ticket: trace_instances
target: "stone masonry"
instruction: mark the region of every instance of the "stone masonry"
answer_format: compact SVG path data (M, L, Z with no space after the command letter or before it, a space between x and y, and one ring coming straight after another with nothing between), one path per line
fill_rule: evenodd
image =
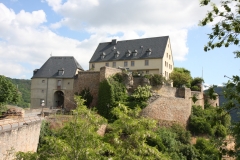
M164 121L172 122L174 123L178 123L185 127L186 127L191 113L191 100L190 98L191 94L191 90L188 88L182 88L178 89L171 87L166 86L162 86L158 92L160 93L160 97L143 109L141 114L144 116L152 118L158 120L159 122Z
M2 125L1 124L0 137L0 159L2 160L3 159L7 160L14 159L14 153L19 151L26 152L30 151L31 152L36 152L39 140L40 131L41 125L41 119L35 119L37 120L26 121L25 123L21 124L21 122ZM14 127L14 124L18 125Z
M78 72L78 76L76 78L74 82L74 87L73 91L70 91L65 93L64 105L68 111L69 110L76 108L76 104L75 104L73 99L74 95L74 93L79 93L83 90L85 89L89 89L92 96L93 96L93 100L90 106L91 107L93 107L97 105L98 97L99 83L105 79L117 73L121 73L122 71L123 70L119 69L108 67L103 67L99 70L101 71L92 71Z

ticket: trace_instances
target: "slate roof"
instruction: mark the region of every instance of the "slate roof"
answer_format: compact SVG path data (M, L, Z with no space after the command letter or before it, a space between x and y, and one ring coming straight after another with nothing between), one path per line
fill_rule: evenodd
M141 39L128 40L118 41L115 44L116 40L112 40L112 42L108 42L100 43L97 48L90 61L90 63L95 62L115 61L122 60L146 59L161 58L164 56L165 49L169 38L169 36L165 36L161 37L157 37ZM150 49L151 53L151 55L147 54L148 49L149 51ZM128 53L129 51L130 55L131 56L126 56L127 51ZM115 58L115 53L116 55L118 52L119 56ZM136 52L137 50L137 54L138 55L134 56L134 52ZM104 58L101 58L101 55L105 55Z
M79 63L78 63L74 57L70 56L52 56L45 62L41 68L34 71L35 73L32 78L73 78L75 75L77 69L83 70L83 69ZM61 75L58 74L58 70L64 70L64 73Z

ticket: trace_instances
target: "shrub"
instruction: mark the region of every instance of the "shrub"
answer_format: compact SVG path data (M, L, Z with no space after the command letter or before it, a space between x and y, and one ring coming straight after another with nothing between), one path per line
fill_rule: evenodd
M86 105L89 109L91 102L92 104L93 97L90 92L89 88L86 88L79 93L81 94L77 94L75 95L79 95L85 100L84 105Z
M150 80L151 85L154 86L165 84L163 83L166 82L165 77L161 76L163 75L157 74L148 74L150 75L145 75L144 77Z
M198 87L200 86L192 86L191 89L193 91L200 91L202 90Z
M122 102L126 101L128 94L127 96L127 92L125 86L121 83L123 80L121 76L123 76L120 74L116 74L116 75L105 80L101 82L100 82L98 98L98 103L97 107L98 113L109 120L112 118L111 111L117 104L117 102Z
M134 100L139 101L144 101L148 100L148 99L151 95L151 86L146 85L142 87L140 86L138 86L137 89L135 89L133 94L131 96Z

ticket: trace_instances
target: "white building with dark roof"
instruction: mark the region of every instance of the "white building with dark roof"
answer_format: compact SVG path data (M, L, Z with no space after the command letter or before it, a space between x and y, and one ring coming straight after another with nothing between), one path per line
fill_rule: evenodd
M53 56L48 59L43 65L40 69L38 69L34 70L33 76L31 82L31 107L33 108L37 108L42 105L41 104L44 99L45 105L45 106L50 107L64 107L64 98L65 92L70 91L72 91L74 86L74 77L77 75L79 71L83 71L83 69L79 63L78 63L74 57L70 56Z
M139 39L129 40L118 41L115 39L110 42L100 43L98 46L89 63L89 70L99 71L101 67L106 66L116 68L121 67L128 68L130 71L135 72L142 74L160 74L168 78L174 67L173 57L172 52L170 40L169 36L162 36L164 37L159 37Z

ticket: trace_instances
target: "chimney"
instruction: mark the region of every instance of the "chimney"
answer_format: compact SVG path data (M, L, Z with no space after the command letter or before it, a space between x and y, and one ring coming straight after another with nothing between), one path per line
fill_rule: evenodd
M112 44L115 45L117 44L117 39L112 39Z

